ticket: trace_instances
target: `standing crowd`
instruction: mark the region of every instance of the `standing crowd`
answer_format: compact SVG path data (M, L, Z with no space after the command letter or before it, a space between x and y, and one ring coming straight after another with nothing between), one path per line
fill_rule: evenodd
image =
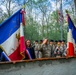
M32 45L30 40L26 40L25 45L26 43L26 49L27 51L25 53L26 58L24 59L34 59L37 58L35 59L40 58L44 58L57 57L66 57L67 52L66 47L67 47L65 43L65 40L60 41L62 40L55 41L53 40L48 41L48 39L43 39L45 40L40 40L38 43L38 40L35 40L33 45ZM28 51L28 55L27 53Z
M56 41L52 40L48 41L48 39L43 39L45 40L40 40L38 43L38 39L37 41L36 39L32 45L30 40L26 40L25 43L26 47L25 52L25 56L24 60L30 59L29 60L33 59L44 58L57 57L66 57L67 53L67 48L66 47L65 40L60 41L62 40ZM5 59L7 58L5 57L4 57L2 53L4 52L0 52L0 61L7 61ZM2 51L1 49L0 51Z

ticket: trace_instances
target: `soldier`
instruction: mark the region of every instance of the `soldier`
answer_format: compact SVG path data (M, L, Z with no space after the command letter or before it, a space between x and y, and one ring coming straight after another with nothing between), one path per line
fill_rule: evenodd
M39 51L39 58L42 58L42 54L40 50ZM41 48L43 41L44 40L40 40L40 45L39 43L40 48Z
M43 42L43 40L40 40L40 44L44 43Z
M50 40L51 52L51 57L54 57L54 52L55 48L54 44L54 40Z
M63 49L61 45L61 40L59 40L57 44L57 46L54 52L55 57L62 57L63 51Z
M38 42L38 40L35 40L35 48L34 46L35 54L36 58L39 58L39 47L40 49Z
M55 49L57 46L58 41L56 39L54 42Z
M49 58L51 55L51 47L48 43L48 39L44 39L44 40L40 49L40 50L42 53L42 58Z
M61 45L63 49L63 53L62 56L66 56L67 51L66 50L67 46L66 48L65 40L62 40Z

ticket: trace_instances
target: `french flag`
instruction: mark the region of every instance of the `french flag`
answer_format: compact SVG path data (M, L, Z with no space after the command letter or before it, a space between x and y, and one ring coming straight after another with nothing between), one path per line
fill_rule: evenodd
M67 56L72 57L74 56L75 50L76 38L76 28L73 23L68 13L67 16L68 24L68 28L67 41Z
M23 10L21 9L19 10L8 19L1 24L0 27L0 51L1 49L4 53L5 56L7 56L5 57L9 59L9 61L22 60L24 57L25 59L25 48L26 50L24 36L23 29L23 25L22 20L23 22L22 17L23 19L23 13L21 11Z

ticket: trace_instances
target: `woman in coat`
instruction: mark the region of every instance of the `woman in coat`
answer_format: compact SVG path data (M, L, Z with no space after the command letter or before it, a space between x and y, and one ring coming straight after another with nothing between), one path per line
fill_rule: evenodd
M34 49L31 45L31 44L30 40L26 40L25 43L26 47L25 54L25 59L31 59L29 60L34 59L35 59L35 54Z

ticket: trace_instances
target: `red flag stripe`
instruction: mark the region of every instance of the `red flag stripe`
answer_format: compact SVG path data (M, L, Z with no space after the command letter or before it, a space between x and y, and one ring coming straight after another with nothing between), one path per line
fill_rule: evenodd
M20 53L20 46L18 46L18 48L8 57L12 60L10 61L22 60L23 58L23 57Z

